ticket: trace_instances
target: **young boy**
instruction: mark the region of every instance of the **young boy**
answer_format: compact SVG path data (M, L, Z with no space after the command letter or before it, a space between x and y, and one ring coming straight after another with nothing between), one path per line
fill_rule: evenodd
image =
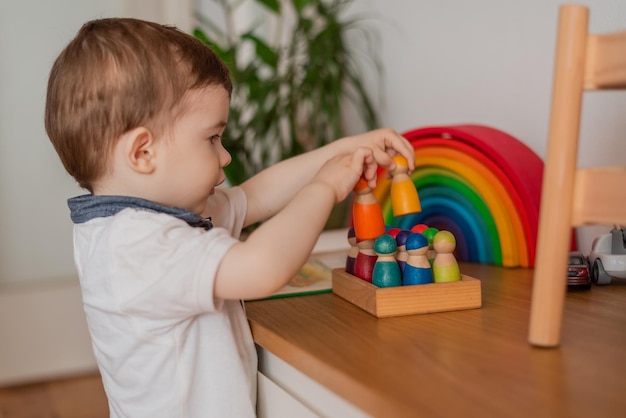
M268 296L288 282L306 261L334 204L346 198L362 175L374 186L377 164L393 168L392 155L402 153L413 169L414 161L412 146L393 130L380 130L338 140L318 149L274 165L238 187L219 188L231 158L220 142L227 122L232 85L227 69L211 50L190 36L170 27L133 19L102 19L86 23L53 64L48 85L45 121L48 135L68 172L91 193L68 200L74 227L75 257L91 339L113 417L251 417L255 415L257 358L241 300ZM267 220L243 242L237 240L243 226Z

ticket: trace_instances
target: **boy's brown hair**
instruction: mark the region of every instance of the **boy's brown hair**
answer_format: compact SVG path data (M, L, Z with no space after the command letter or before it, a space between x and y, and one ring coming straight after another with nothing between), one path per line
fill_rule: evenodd
M48 135L66 169L82 187L92 191L92 184L106 172L110 155L116 139L126 132L141 125L159 133L184 110L184 97L189 90L215 85L224 87L231 95L232 85L227 67L212 50L195 38L172 27L130 18L95 19L86 23L55 61L49 77L45 113L45 124Z

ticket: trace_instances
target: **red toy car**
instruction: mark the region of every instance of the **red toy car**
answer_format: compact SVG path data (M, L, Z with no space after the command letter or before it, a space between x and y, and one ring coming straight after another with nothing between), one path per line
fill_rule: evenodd
M591 285L591 280L590 280L588 264L586 257L581 252L570 252L568 264L568 274L567 281L568 289L590 289Z

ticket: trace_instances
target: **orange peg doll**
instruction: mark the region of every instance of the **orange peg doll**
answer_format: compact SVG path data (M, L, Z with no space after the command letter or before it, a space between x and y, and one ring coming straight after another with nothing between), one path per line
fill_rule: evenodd
M382 210L366 180L362 176L353 190L357 193L353 204L352 211L353 223L356 236L358 240L362 240L375 239L386 232Z
M395 217L399 216L417 213L421 212L421 206L417 191L415 186L408 174L408 164L406 158L400 155L395 155L393 159L396 165L395 169L391 171L392 179L391 189L390 193L393 213Z

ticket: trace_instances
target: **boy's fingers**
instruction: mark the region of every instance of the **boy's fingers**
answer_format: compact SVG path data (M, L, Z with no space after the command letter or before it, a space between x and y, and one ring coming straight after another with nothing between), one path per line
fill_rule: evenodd
M386 168L392 171L395 167L395 164L392 158L392 155L387 151L377 148L374 151L374 156L377 163ZM390 147L389 151L394 151Z
M370 148L364 147L360 147L355 150L352 159L353 167L359 169L359 171L364 171L366 166L369 164L375 163L375 158L374 160L373 152Z
M391 134L385 137L386 139L386 146L392 149L402 155L406 158L409 165L410 171L414 170L414 151L413 147L409 141L405 138L394 131L391 131Z
M377 171L378 165L372 149L366 148L364 151L364 155L362 159L362 174L368 183L368 185L373 189L376 185Z
M401 143L402 151L400 151L400 155L401 154L406 158L409 165L409 170L412 171L415 169L415 153L414 149L410 143L405 139L401 136L402 140Z
M364 175L367 180L374 179L376 176L377 168L377 164L375 163L369 163L364 166L363 171Z

